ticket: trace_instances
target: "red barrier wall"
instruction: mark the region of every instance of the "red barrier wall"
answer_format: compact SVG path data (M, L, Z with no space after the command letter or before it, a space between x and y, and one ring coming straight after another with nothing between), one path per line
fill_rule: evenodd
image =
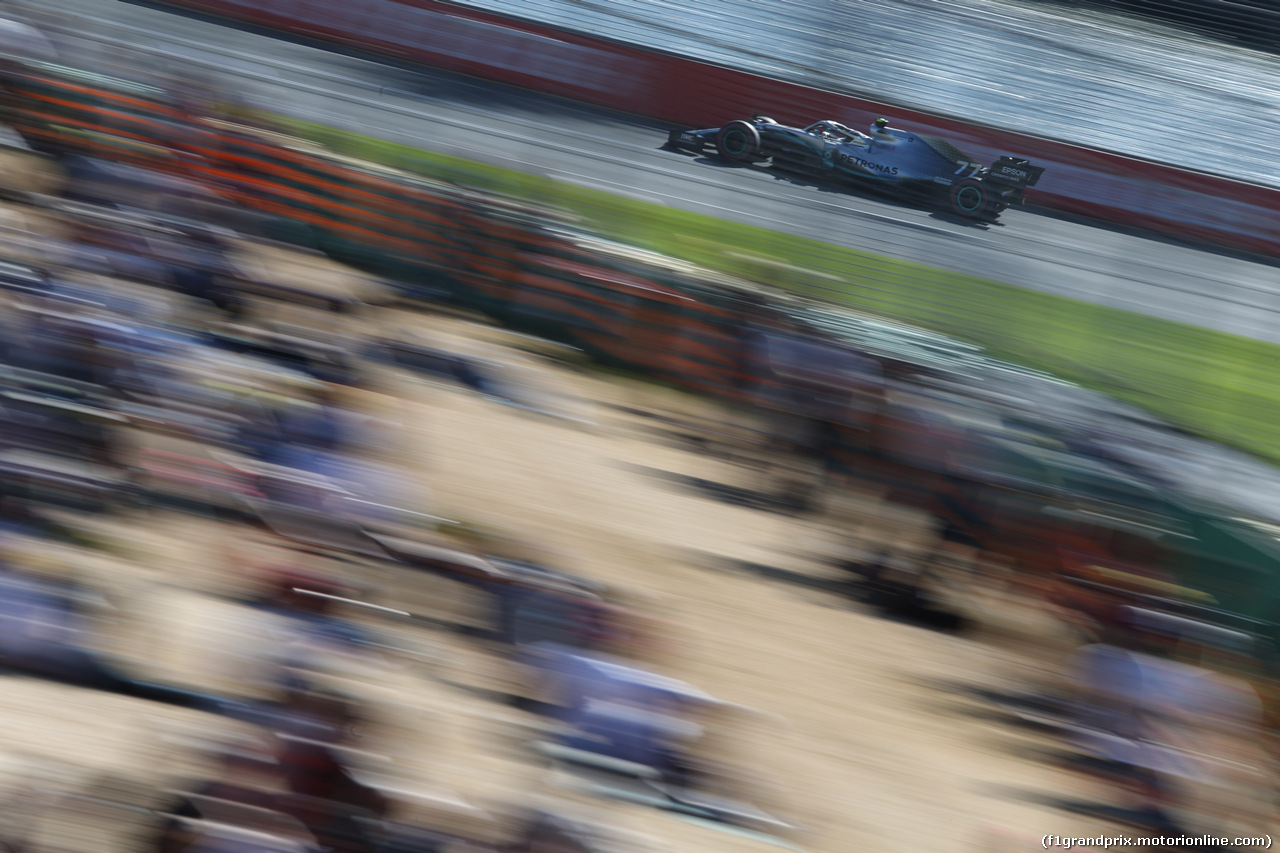
M985 162L1005 153L1028 158L1047 169L1038 187L1028 193L1029 202L1056 210L1280 257L1280 191L1053 141L981 127L623 45L526 23L430 0L169 0L176 5L315 37L479 77L562 96L691 127L711 127L758 112L795 125L829 117L859 128L883 113L899 126L942 136Z

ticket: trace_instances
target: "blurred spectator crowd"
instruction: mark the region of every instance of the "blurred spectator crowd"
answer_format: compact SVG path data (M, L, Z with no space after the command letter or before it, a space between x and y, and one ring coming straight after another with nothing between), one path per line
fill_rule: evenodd
M495 398L519 395L457 353L381 339L349 301L342 312L297 308L298 288L252 270L251 259L281 247L228 228L235 216L198 187L130 165L69 154L56 167L62 189L38 213L17 202L5 205L0 273L0 496L5 549L0 562L0 664L17 673L178 707L241 724L247 734L203 746L207 775L150 804L143 848L161 851L427 851L460 849L592 853L612 849L606 834L551 809L515 808L496 835L436 822L386 764L397 757L398 742L366 737L377 709L349 685L382 670L387 659L412 659L431 630L412 613L372 601L370 565L391 585L418 573L466 585L485 598L487 616L466 648L520 672L519 705L539 718L538 760L615 777L631 797L688 815L781 836L796 831L761 795L750 774L706 753L700 744L726 706L698 689L656 673L652 652L664 639L650 616L622 605L620 594L532 559L448 537L449 523L424 512L411 474L397 457L395 416L365 403L386 400L378 370L413 362L420 370ZM1206 829L1205 815L1233 827L1270 825L1271 780L1262 700L1244 673L1255 665L1252 637L1218 626L1123 583L1090 588L1054 580L1016 588L1070 627L1078 646L1053 688L982 696L1017 718L1059 733L1073 765L1103 782L1093 814L1153 834L1180 835ZM64 572L41 544L72 537L66 511L116 513L150 507L182 508L272 542L284 563L253 573L231 602L242 616L236 673L216 687L143 676L137 662L103 651L108 596ZM907 558L883 552L841 557L863 599L895 615L959 612L939 595L938 578L975 589L998 583L989 527L963 478L930 481L928 512L937 522L928 547ZM788 382L771 412L769 454L816 455L823 488L855 486L862 471L831 481L825 455L832 408L850 405L804 362L832 353L791 324L780 331L761 324L762 354ZM8 170L52 168L43 159L15 150ZM843 371L872 372L857 355L841 349ZM859 396L860 418L874 406Z

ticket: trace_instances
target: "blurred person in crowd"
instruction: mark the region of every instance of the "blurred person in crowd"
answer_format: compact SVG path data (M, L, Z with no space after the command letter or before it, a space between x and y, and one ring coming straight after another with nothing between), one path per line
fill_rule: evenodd
M65 263L75 269L85 269L125 279L130 279L149 284L165 284L168 279L167 269L164 263L156 259L145 241L123 228L84 224L77 231L75 242L66 247Z
M404 520L403 512L420 499L420 490L415 490L402 469L388 460L389 438L378 419L357 413L341 399L339 388L328 386L300 393L301 398L280 404L255 408L250 422L240 431L240 442L263 462L323 478L310 484L277 480L263 486L272 498L363 525L395 524Z
M68 576L59 561L41 552L17 548L8 548L0 572L0 663L11 669L77 681L97 674L82 647L90 641L92 626L90 593Z
M871 364L846 348L808 331L789 318L762 305L748 303L738 310L742 325L738 387L763 423L774 459L760 462L765 473L779 466L790 470L798 459L810 470L787 473L777 502L797 512L816 509L820 490L851 474L840 458L850 434L845 421L855 420L865 403L868 376L851 373L854 364L860 374Z
M288 800L288 810L302 821L328 849L350 853L363 853L376 849L369 821L386 818L391 805L385 795L357 779L343 756L343 749L358 744L358 727L363 720L353 699L331 691L298 690L287 692L277 733L278 745L276 755L287 790L294 796Z
M303 397L297 404L286 408L280 420L281 436L292 450L303 453L328 453L339 452L349 447L348 431L343 421L342 410L335 392L327 388L320 388Z
M1101 762L1097 767L1115 784L1123 805L1102 809L1103 815L1131 824L1137 823L1158 834L1185 834L1170 809L1175 804L1175 793L1170 779L1157 769L1161 764L1154 752L1169 748L1152 740L1152 698L1145 689L1144 676L1154 673L1151 664L1140 655L1124 647L1124 638L1113 637L1114 643L1095 644L1080 650L1074 659L1072 680L1077 687L1079 730L1075 736L1076 745Z
M1193 734L1189 739L1195 749L1204 756L1200 776L1201 783L1194 793L1193 806L1199 815L1208 817L1222 836L1233 826L1259 827L1272 817L1271 793L1265 760L1264 713L1262 699L1249 678L1259 670L1252 652L1253 640L1248 635L1187 618L1138 610L1139 619L1153 653L1183 663L1196 674L1187 691L1186 703L1192 716Z
M940 537L942 549L966 567L973 568L981 555L987 551L985 541L990 533L990 526L982 514L979 504L980 486L959 476L946 476L935 496L934 514L940 519Z
M667 635L670 631L670 626L632 606L622 606L615 599L614 603L588 602L590 609L585 612L583 618L586 643L583 648L593 648L609 655L642 663L656 663L667 649Z
M344 596L348 590L338 578L294 568L269 570L266 590L255 603L284 620L271 645L271 679L277 687L286 690L306 689L308 672L324 669L326 660L336 656L369 654L371 638L364 629L334 614L335 598Z
M190 229L185 233L186 241L181 250L187 256L184 262L175 261L171 264L169 277L177 291L197 300L211 304L233 320L243 318L246 305L232 282L233 269L227 259L228 249L224 242L213 232L205 229Z
M197 843L201 834L191 823L204 817L199 805L201 798L210 798L260 809L279 810L285 786L278 762L269 753L240 749L228 749L217 758L217 765L211 779L191 786L189 791L179 794L171 804L160 813L161 823L155 845L155 853L186 853Z
M237 450L257 460L268 462L279 452L284 442L280 421L288 401L277 395L250 394L239 397L236 406L240 424L231 440Z
M1236 724L1250 715L1248 701L1241 702L1237 686L1229 686L1204 668L1177 661L1178 640L1159 628L1162 614L1127 607L1104 641L1085 646L1075 654L1070 675L1079 696L1077 745L1100 761L1130 801L1125 807L1103 810L1106 815L1169 837L1193 834L1185 822L1198 797L1191 792L1219 783L1220 757L1205 754L1205 733L1226 718Z
M267 464L307 471L323 475L327 466L327 456L347 448L348 432L333 394L323 389L318 391L293 387L282 387L275 393L255 395L241 400L243 422L235 440L243 452Z
M265 570L265 587L255 601L260 607L307 624L313 624L336 637L346 638L360 636L353 628L342 627L344 621L333 616L333 597L342 597L348 590L341 579L335 576L288 566L278 566Z
M620 651L626 639L622 609L585 597L573 601L568 614L568 623L565 628L572 645L582 649L600 653L613 654Z
M0 448L20 448L27 451L81 460L106 466L116 466L120 445L120 436L112 427L80 414L63 410L55 397L75 397L69 392L62 395L46 394L46 399L35 398L6 400L0 412L0 422L5 427L0 433Z
M46 313L33 313L17 321L21 328L21 343L11 343L6 354L12 366L83 383L101 384L107 377L111 362L89 326L73 317L62 317Z
M1102 575L1094 564L1097 557L1089 543L1081 537L1081 541L1071 543L1071 547L1054 548L1057 558L1057 572L1027 573L1020 577L1018 582L1051 616L1068 628L1086 643L1102 642L1123 632L1125 625L1124 608L1134 606L1138 601L1133 592L1123 585Z
M66 575L59 561L41 553L12 549L0 569L0 666L77 686L218 713L224 707L218 698L163 685L149 683L130 678L96 651L96 631L91 608L92 593Z
M221 643L224 665L238 698L223 698L214 711L252 725L274 728L287 710L287 699L295 692L309 690L324 674L359 672L382 664L382 648L373 632L335 612L337 604L351 593L348 585L338 576L302 568L295 564L259 566L232 552L231 567L250 591L241 601L237 622Z

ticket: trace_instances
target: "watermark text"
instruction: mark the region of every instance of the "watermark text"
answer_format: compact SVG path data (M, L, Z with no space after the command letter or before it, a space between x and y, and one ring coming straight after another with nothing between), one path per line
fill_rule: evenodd
M1120 847L1155 846L1185 847L1218 846L1240 848L1255 847L1269 850L1273 844L1270 834L1262 836L1242 837L1189 836L1167 837L1102 836L1087 838L1046 835L1042 836L1042 845L1045 848L1077 849L1083 852L1091 850L1107 850Z

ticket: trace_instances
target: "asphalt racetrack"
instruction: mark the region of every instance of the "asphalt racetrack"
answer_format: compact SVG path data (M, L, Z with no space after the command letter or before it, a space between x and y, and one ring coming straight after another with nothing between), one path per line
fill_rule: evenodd
M202 76L258 105L302 119L641 199L906 260L1280 344L1280 272L1276 265L1026 210L1007 211L1000 226L984 227L953 219L950 215L867 194L826 189L758 167L730 167L708 158L663 151L666 127L640 119L459 76L382 63L178 13L111 0L48 0L39 21L68 60L108 70L144 57L152 71Z

